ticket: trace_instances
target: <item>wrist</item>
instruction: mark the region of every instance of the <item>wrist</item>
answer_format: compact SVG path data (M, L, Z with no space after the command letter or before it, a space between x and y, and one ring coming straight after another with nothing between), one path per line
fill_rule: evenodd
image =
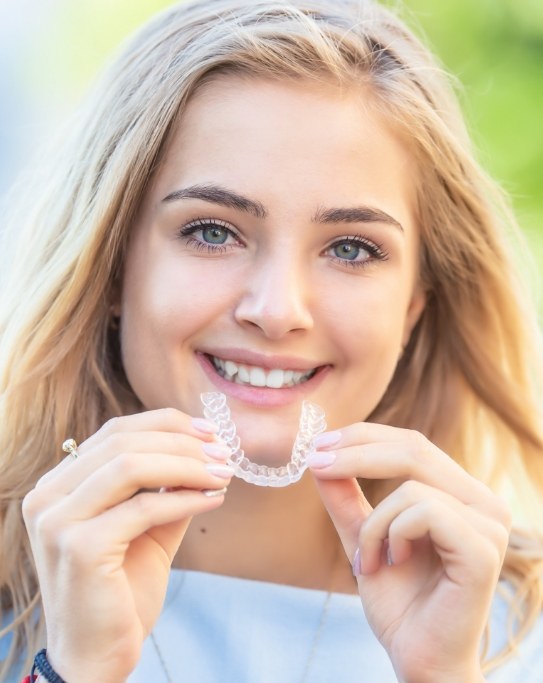
M112 672L112 667L106 662L99 659L90 662L86 661L84 663L79 657L77 660L53 650L51 654L47 650L47 656L52 667L58 674L65 683L95 683L98 681L101 683L126 683L129 674L124 675L117 672ZM49 678L45 677L38 683L50 683Z
M42 649L36 653L30 677L30 682L49 683L68 683L62 676L61 677L52 665L48 657L46 648Z
M46 649L42 649L36 654L31 674L23 679L22 683L75 683L96 683L97 679L102 683L126 683L126 677L107 678L102 676L94 671L91 675L85 675L88 667L74 665L68 668L64 661L61 666L55 656L51 657L49 653Z

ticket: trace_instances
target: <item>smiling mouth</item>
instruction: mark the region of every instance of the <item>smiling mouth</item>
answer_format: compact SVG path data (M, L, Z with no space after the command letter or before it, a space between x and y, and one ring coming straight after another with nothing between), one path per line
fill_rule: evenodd
M316 374L318 368L314 368L308 371L299 371L279 368L269 369L257 366L236 363L230 360L225 360L211 355L207 355L219 375L228 381L241 385L256 387L260 388L264 387L277 389L286 388L297 386L306 382Z

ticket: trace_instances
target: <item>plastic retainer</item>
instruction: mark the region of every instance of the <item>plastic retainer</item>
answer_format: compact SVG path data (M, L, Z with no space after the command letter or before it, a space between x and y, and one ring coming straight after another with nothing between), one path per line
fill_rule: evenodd
M287 465L278 467L269 467L251 462L245 455L240 445L240 440L236 433L236 427L231 418L230 410L227 404L225 395L219 392L207 392L200 395L201 400L204 406L204 415L219 427L218 436L227 444L231 451L231 455L228 462L234 469L235 476L245 481L259 486L284 487L296 482L300 479L307 468L306 458L312 449L312 439L326 429L325 413L318 405L303 400L298 433L292 450L291 459Z

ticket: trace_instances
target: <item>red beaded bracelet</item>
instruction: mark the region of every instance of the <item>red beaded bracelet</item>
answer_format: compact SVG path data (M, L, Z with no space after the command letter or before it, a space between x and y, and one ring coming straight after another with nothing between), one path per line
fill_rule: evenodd
M35 676L28 675L20 682L23 683L34 683L38 680L38 676L34 675Z

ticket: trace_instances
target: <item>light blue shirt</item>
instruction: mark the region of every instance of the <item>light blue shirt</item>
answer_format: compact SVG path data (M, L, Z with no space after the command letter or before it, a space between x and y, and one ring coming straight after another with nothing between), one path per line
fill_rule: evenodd
M397 683L396 678L386 652L373 634L367 622L358 596L332 593L190 571L172 570L164 608L151 637L144 642L141 660L128 683L168 683L168 677L176 683L352 683L359 680L368 683ZM487 676L488 683L543 683L543 615L535 627L523 641L514 657ZM506 639L507 603L497 593L491 613L491 652L496 652ZM4 656L8 638L0 642L0 659ZM19 683L20 679L14 675L1 683Z
M154 630L154 639L146 639L140 663L128 683L167 683L169 679L160 660L161 656L173 681L177 683L350 683L357 680L372 683L397 683L396 677L386 652L372 632L366 619L358 596L325 592L195 572L174 570L172 574L163 612ZM517 656L487 676L489 683L543 683L543 619L542 615L536 627L522 643ZM491 652L496 652L506 640L507 603L497 594L491 614Z

